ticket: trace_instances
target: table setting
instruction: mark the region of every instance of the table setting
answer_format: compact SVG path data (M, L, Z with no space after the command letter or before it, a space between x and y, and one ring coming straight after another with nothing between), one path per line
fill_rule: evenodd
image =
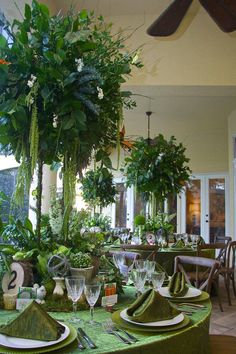
M166 348L182 341L185 331L190 332L188 337L194 339L194 331L200 332L207 344L209 319L211 308L208 294L198 289L191 287L185 282L184 275L178 272L169 277L160 265L153 261L137 259L130 264L124 277L124 293L120 295L117 303L113 306L112 313L99 306L95 308L95 321L94 317L94 307L98 300L102 285L94 280L91 284L86 284L83 277L66 277L65 282L68 295L73 304L73 313L48 313L33 299L20 313L5 311L0 311L0 353L59 353L77 353L82 352L105 353L134 352L139 348L143 348L141 353L151 353L156 342L160 349L164 342ZM90 310L77 311L77 302L83 293L89 305ZM121 257L115 257L116 267L123 269L124 264ZM208 353L207 349L201 353ZM197 350L192 352L197 354Z

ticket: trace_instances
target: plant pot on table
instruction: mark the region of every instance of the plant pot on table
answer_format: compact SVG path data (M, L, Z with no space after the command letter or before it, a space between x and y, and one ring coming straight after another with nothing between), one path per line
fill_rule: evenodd
M71 275L76 277L80 276L84 276L85 278L85 283L90 281L91 279L92 281L93 275L94 266L90 266L92 267L82 268L75 268L71 267L70 269L71 273Z

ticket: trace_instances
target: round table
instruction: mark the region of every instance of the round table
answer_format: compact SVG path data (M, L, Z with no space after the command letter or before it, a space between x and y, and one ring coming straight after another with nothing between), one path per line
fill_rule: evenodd
M209 300L202 302L206 308L195 313L191 316L191 322L184 328L171 332L157 333L153 334L137 332L133 333L139 340L138 342L130 345L123 344L115 337L104 332L103 327L92 327L87 325L83 326L85 330L98 347L97 349L85 349L82 353L105 354L112 353L137 354L210 354L209 343L209 325L211 310L211 304ZM119 296L119 304L115 307L124 308L134 301L134 294L135 292L133 287L125 287L125 293ZM112 315L101 308L95 308L95 321L103 322ZM6 311L0 310L0 324L16 316L16 311ZM75 342L64 350L60 349L60 354L68 353L73 354L78 354L82 352L77 347L77 343ZM54 318L65 321L71 317L72 313L61 313L50 313ZM81 311L77 314L86 321L89 317L89 311ZM17 351L7 350L0 347L0 353L17 353ZM49 353L59 353L58 349L56 352Z

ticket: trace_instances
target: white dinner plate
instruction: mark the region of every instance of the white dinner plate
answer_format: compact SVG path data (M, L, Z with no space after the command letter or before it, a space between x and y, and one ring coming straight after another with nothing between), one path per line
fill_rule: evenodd
M169 288L167 287L163 287L159 289L160 296L161 295L168 298L178 299L183 298L183 299L188 298L192 298L197 297L201 295L202 291L196 288L189 287L188 291L187 292L184 296L176 297L172 297L169 292Z
M158 327L169 326L177 324L183 321L184 320L184 316L182 313L176 316L172 319L168 320L159 321L144 323L137 322L130 319L127 314L127 309L125 309L120 312L120 317L124 320L133 324L149 327Z
M65 331L64 332L58 340L52 341L47 341L33 340L20 338L8 336L1 334L0 335L0 345L4 346L5 347L19 349L30 349L48 347L63 341L64 340L68 337L70 333L70 329L64 324L60 324L65 327Z

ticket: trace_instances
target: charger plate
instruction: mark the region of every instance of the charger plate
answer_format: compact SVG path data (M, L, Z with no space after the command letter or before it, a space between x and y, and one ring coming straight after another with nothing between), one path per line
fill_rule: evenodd
M184 300L190 298L192 299L193 298L197 297L201 295L202 291L196 288L190 287L189 287L187 292L184 296L178 297L179 299ZM159 289L159 294L165 297L166 298L170 299L177 298L172 296L171 296L169 292L169 287L163 287Z
M13 337L2 334L0 334L0 345L8 348L17 349L31 349L48 347L52 345L55 345L63 341L69 336L70 330L68 326L64 324L60 323L65 329L58 340L50 341L35 340L22 338Z
M152 322L142 323L131 320L127 314L127 309L125 309L120 312L120 317L127 322L135 324L139 326L152 327L162 327L175 325L183 321L184 319L184 315L181 313L169 320L165 320Z
M161 333L164 332L175 331L183 328L187 326L190 322L190 318L184 315L184 318L182 322L178 324L170 326L162 327L146 327L127 322L121 318L120 313L123 310L118 310L113 313L111 317L113 322L122 327L133 331L142 332L146 332L156 334L157 332Z
M68 324L67 325L68 327L70 332L67 338L60 342L56 344L46 347L34 349L14 349L1 346L0 347L0 352L1 354L5 353L9 353L13 354L18 353L39 354L43 353L47 353L55 351L55 353L60 353L60 350L70 345L75 341L77 337L77 333L75 328Z
M171 297L173 298L168 298L168 301L175 302L173 303L184 302L188 302L188 301L192 303L193 302L200 302L208 300L210 296L209 295L207 292L202 291L201 295L197 297L189 298L179 298L175 297L177 298Z

